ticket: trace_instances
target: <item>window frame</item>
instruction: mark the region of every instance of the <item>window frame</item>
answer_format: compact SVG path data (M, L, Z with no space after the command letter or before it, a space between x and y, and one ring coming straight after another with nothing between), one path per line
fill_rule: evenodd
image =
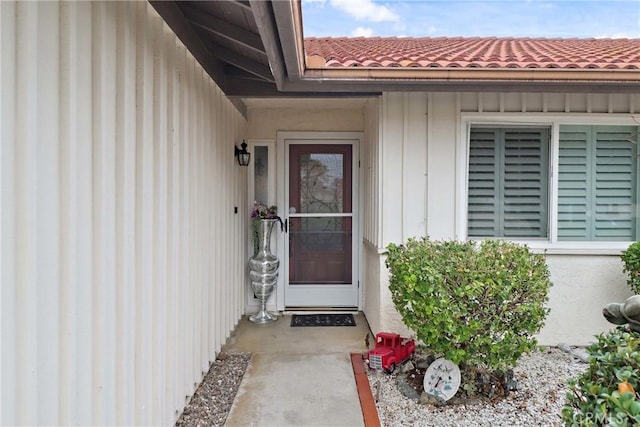
M468 192L470 135L472 127L492 127L499 128L522 127L546 127L550 129L549 153L548 224L549 229L548 238L504 239L518 243L525 244L535 251L543 251L549 254L573 254L618 255L634 241L605 242L601 241L558 241L558 176L560 127L564 125L613 126L640 126L633 114L599 113L567 113L563 114L551 113L460 113L457 134L456 177L458 192L456 203L456 238L460 240L479 240L483 238L470 238L467 233L468 227ZM636 183L636 191L640 193L640 184ZM640 239L640 234L636 229L636 237Z

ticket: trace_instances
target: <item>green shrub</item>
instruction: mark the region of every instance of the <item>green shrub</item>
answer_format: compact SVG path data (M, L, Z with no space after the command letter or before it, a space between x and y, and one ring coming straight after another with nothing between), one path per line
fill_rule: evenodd
M636 400L636 394L629 392L620 393L617 386L626 380L636 391L640 383L640 335L629 331L626 327L621 326L611 331L597 336L598 341L587 348L591 357L588 370L577 378L569 381L570 391L566 394L567 402L562 411L563 420L567 426L582 426L605 425L618 426L637 425L640 421L640 401Z
M434 354L440 354L458 364L462 363L499 370L514 366L521 354L535 349L536 343L533 335L541 329L548 311L545 306L551 284L544 256L531 253L527 247L504 241L487 240L480 243L469 242L417 240L411 239L404 245L388 244L386 264L390 271L390 289L393 301L404 322Z
M640 294L640 242L635 242L629 246L626 250L622 252L621 256L624 266L623 270L628 275L627 283L635 294Z

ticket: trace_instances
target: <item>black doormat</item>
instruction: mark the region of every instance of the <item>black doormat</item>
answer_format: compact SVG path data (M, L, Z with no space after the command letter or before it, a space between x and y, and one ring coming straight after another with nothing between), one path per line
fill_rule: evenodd
M293 314L290 327L300 327L323 326L356 326L355 320L352 314Z

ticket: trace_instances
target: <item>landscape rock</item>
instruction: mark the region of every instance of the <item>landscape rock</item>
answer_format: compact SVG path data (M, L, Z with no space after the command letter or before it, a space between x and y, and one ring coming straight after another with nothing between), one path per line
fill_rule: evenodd
M581 363L574 363L557 348L549 348L522 356L515 367L513 381L517 382L517 390L511 391L507 397L491 399L466 399L456 395L444 405L439 406L432 403L425 397L424 404L420 404L420 399L406 397L398 384L406 384L406 380L397 380L401 375L385 375L381 377L379 394L380 398L376 404L381 424L388 427L413 426L423 427L432 426L457 427L462 426L562 426L561 411L565 403L565 394L568 390L568 378L575 378L587 369L588 365ZM370 383L375 381L375 372L369 372ZM411 393L403 388L405 393Z
M415 401L419 400L420 396L413 387L409 384L407 380L406 375L401 374L396 377L395 382L398 390L406 397L410 399Z

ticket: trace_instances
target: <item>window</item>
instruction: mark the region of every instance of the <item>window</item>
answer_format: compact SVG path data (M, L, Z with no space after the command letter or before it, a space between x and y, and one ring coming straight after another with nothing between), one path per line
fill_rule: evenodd
M630 142L631 137L636 131L634 127L614 126L560 126L558 181L558 241L635 241L636 237L637 145Z
M575 242L629 242L638 240L639 179L638 148L640 126L565 125L556 122L543 127L472 125L470 130L467 193L467 235L471 238L506 238L516 240L542 240L552 243ZM552 126L556 126L557 141L550 138Z
M471 128L468 177L468 237L544 238L548 236L548 224L549 128L484 128Z

